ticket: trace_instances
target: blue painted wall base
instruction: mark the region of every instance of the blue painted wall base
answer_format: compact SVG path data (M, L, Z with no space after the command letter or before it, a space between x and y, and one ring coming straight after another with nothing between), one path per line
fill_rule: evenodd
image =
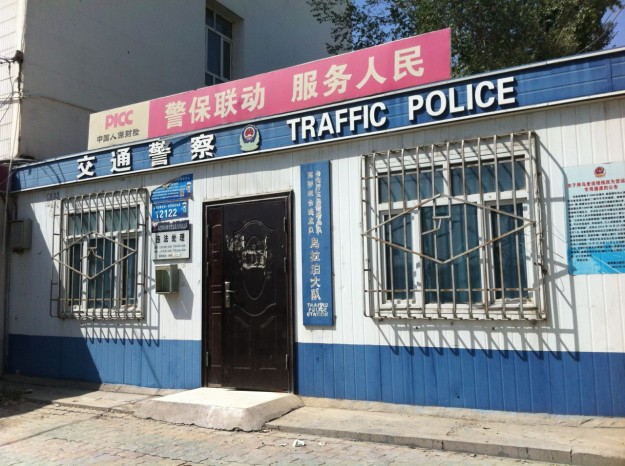
M134 340L114 338L85 338L33 336L9 334L9 347L8 372L41 377L78 380L102 383L121 384L161 388L198 388L201 384L201 341L159 340Z
M296 348L296 393L304 396L373 401L414 405L578 415L625 416L625 353L611 353L484 350L357 345L338 345L297 343ZM201 386L201 341L96 339L30 336L11 334L9 338L9 372L42 377L165 388L196 388Z
M481 350L355 345L302 344L297 345L296 366L296 392L303 396L387 402L401 404L542 413L582 415L625 416L625 353L611 353Z

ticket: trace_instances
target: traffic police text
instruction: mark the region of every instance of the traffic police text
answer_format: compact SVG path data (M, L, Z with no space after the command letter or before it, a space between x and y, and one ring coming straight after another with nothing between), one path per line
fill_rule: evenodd
M444 116L463 114L468 114L478 109L487 110L516 103L515 88L515 77L506 77L491 81L487 80L465 86L452 87L409 96L407 100L407 117L412 124L417 123L420 115L426 114L433 118ZM378 102L370 105L360 105L329 112L325 112L315 116L310 115L287 120L293 142L312 140L318 140L328 136L345 136L347 131L352 134L358 134L362 130L366 131L379 129L386 125L389 118L394 118L389 113L385 103Z

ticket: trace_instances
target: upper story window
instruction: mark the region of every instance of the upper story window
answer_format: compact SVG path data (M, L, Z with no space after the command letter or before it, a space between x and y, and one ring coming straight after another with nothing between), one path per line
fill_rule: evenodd
M205 85L212 85L222 83L232 79L232 53L233 23L215 11L213 8L206 7L206 46L207 56L206 60Z
M539 172L534 136L531 132L442 143L365 155L363 164L365 280L369 315L379 318L395 317L437 319L540 320L545 318L543 307Z

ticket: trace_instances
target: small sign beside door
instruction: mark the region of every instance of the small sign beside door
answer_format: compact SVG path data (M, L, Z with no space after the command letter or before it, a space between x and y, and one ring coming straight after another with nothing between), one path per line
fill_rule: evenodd
M189 215L189 203L188 199L192 198L193 188L193 174L187 174L172 180L153 190L150 198L153 240L153 260L186 259L190 258L190 225L187 219Z
M301 184L301 220L302 242L302 298L303 324L310 326L330 326L334 324L333 307L333 287L332 270L330 200L330 161L303 164L300 168Z
M190 255L190 226L188 221L183 221L179 222L170 222L153 225L153 260L189 259Z

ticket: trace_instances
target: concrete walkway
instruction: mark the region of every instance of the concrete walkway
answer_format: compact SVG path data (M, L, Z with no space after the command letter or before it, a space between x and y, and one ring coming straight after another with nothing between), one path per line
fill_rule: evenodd
M273 420L267 420L265 428L288 432L409 446L416 447L566 464L611 465L625 465L625 418L609 418L578 416L560 416L495 412L475 410L418 407L369 402L354 402L307 398L299 398L305 405ZM5 389L18 391L24 399L44 403L138 414L154 403L174 394L173 400L187 404L199 403L205 395L198 395L197 391L156 390L129 386L78 384L41 379L8 376L0 384ZM193 418L175 420L184 423L194 424ZM249 392L240 392L245 397L249 397ZM248 406L249 400L241 403Z

